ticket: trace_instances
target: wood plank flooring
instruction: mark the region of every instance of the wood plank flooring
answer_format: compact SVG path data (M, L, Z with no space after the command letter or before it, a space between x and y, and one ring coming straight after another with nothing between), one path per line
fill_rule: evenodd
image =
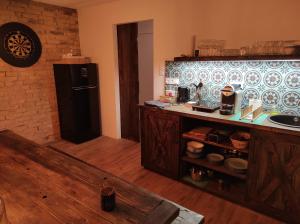
M140 157L140 144L135 142L123 139L118 140L106 137L101 137L94 140L78 145L68 142L62 140L51 144L50 146L63 151L100 168L134 184L153 192L205 216L205 223L214 224L277 224L281 222L264 215L225 200L184 184L160 175L145 169L141 166Z

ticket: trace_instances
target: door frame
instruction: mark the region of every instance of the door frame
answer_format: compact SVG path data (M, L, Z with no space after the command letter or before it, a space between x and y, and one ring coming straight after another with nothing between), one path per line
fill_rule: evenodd
M118 45L117 26L120 25L133 23L137 23L147 21L152 21L153 23L153 66L152 64L153 70L152 78L153 80L153 98L155 94L155 89L154 82L155 84L154 70L155 72L154 63L155 65L154 58L154 47L155 43L154 36L154 30L155 22L154 18L148 18L150 19L145 19L139 20L129 21L121 23L117 23L113 25L114 41L113 39L114 45L114 58L115 64L114 62L115 72L116 70L115 75L117 82L116 80L115 86L116 112L116 127L118 139L121 139L121 117L120 98L120 87L119 89L120 84L119 69L118 50Z

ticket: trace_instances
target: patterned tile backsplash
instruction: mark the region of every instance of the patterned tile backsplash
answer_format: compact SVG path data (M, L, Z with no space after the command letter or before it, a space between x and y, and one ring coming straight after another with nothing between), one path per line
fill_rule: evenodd
M177 86L190 87L191 99L195 98L195 88L193 84L198 84L201 80L204 84L201 95L204 100L215 101L220 101L220 90L227 84L234 82L243 82L243 88L242 95L244 104L250 98L262 99L265 110L271 109L274 104L280 112L300 115L300 61L268 61L208 61L186 62L182 62L166 61L166 78L175 78L179 79L179 85L165 83L165 92L172 91L177 94Z

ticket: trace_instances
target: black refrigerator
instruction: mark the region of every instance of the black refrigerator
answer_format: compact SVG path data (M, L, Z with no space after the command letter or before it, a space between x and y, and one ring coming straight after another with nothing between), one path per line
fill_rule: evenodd
M76 143L81 143L95 138L101 135L101 128L100 124L101 120L100 113L98 72L97 65L93 63L87 64L53 64L54 72L58 107L60 124L61 137L66 140Z

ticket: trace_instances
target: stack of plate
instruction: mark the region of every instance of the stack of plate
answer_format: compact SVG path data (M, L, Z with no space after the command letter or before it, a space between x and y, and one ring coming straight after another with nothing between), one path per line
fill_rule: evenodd
M204 144L196 141L191 141L187 143L187 149L186 153L188 157L193 158L198 158L202 157L203 153Z
M246 172L248 168L248 161L243 159L237 158L229 158L225 160L225 166L229 169L237 173L246 173Z

